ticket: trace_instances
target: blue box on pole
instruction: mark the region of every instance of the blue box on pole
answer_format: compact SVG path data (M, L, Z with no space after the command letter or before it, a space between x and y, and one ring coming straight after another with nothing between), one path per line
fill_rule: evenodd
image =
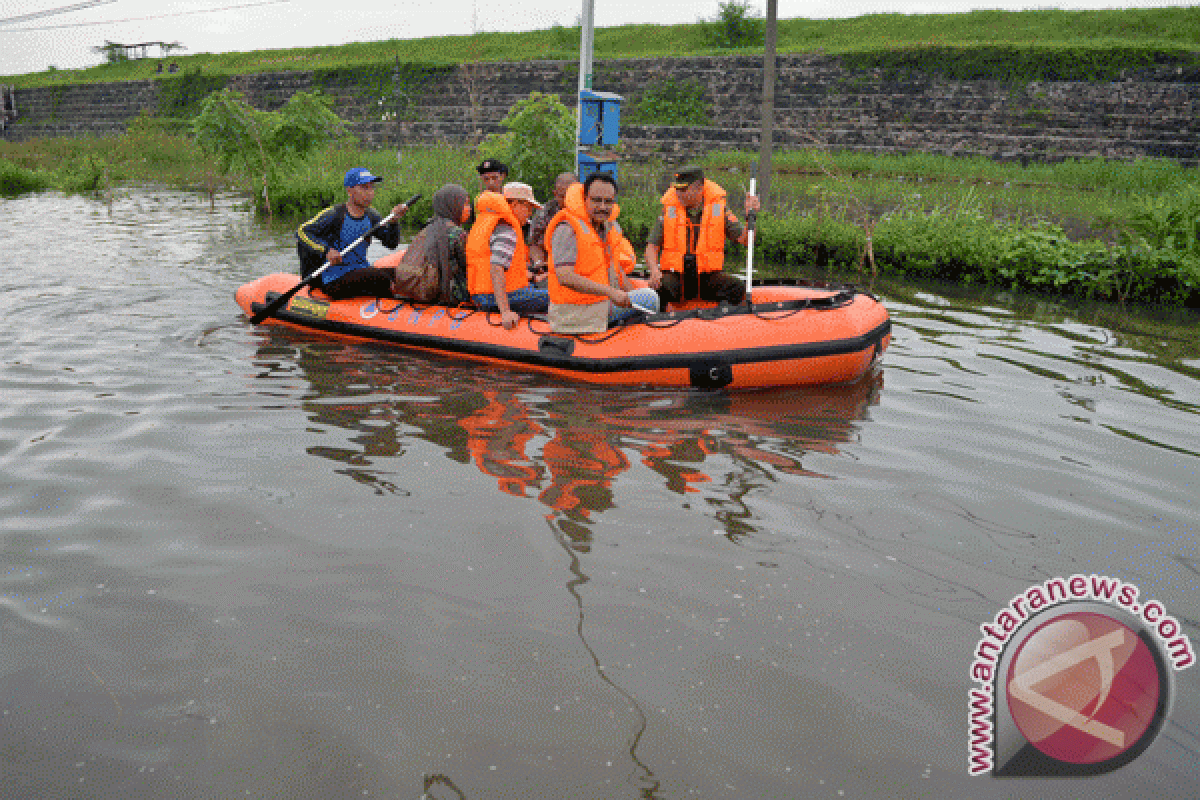
M615 159L598 159L586 153L581 153L578 155L579 167L579 180L584 181L592 174L596 172L604 172L609 174L614 180L618 180L618 167Z
M618 133L620 117L620 108L623 97L613 93L585 90L580 92L581 117L580 132L580 144L587 146L615 146L618 141Z

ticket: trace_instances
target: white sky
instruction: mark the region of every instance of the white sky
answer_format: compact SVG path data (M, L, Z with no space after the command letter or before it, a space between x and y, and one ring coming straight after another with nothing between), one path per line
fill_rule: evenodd
M336 0L0 0L0 76L41 71L52 65L64 70L95 65L103 59L91 49L107 40L124 43L150 41L181 42L190 54L341 44L346 42L417 38L485 31L520 31L574 24L582 9L582 0L409 0L347 5ZM1023 10L1033 8L1084 9L1195 6L1198 0L1060 0L1056 2L1008 0L778 0L778 14L781 19L854 17L874 13L951 13L982 9ZM595 0L595 25L599 28L634 23L677 24L715 16L718 0ZM23 20L11 18L90 3L90 7ZM750 1L765 14L765 0Z

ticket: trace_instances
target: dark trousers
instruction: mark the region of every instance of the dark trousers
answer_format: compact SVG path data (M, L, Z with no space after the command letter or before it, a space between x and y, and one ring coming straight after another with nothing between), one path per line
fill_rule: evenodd
M356 297L392 297L393 270L373 267L362 267L349 272L326 285L322 286L322 290L334 300Z
M699 298L707 302L724 302L733 305L741 303L745 296L745 286L744 282L721 271L697 273L697 288ZM660 308L665 308L668 302L678 303L684 300L684 282L682 273L663 271L661 286L658 290L660 298Z

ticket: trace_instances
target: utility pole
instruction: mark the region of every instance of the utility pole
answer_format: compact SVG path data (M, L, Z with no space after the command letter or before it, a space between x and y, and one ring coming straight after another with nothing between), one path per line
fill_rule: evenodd
M767 0L767 13L764 48L764 71L762 97L760 151L758 170L758 184L759 194L763 201L763 208L767 208L766 200L769 191L772 168L774 117L774 93L776 78L777 4L778 0Z
M580 171L580 155L582 148L580 142L582 130L583 104L582 96L584 91L592 88L593 53L594 47L594 0L583 0L581 23L580 63L579 68L576 115L577 119L575 142L576 155L575 162L575 172L577 176Z

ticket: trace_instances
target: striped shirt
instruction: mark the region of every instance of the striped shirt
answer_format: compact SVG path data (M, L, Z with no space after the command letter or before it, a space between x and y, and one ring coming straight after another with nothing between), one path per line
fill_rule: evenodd
M517 233L513 227L503 220L496 224L489 240L489 244L491 255L490 263L495 266L499 266L506 271L512 263L514 257L517 241Z

